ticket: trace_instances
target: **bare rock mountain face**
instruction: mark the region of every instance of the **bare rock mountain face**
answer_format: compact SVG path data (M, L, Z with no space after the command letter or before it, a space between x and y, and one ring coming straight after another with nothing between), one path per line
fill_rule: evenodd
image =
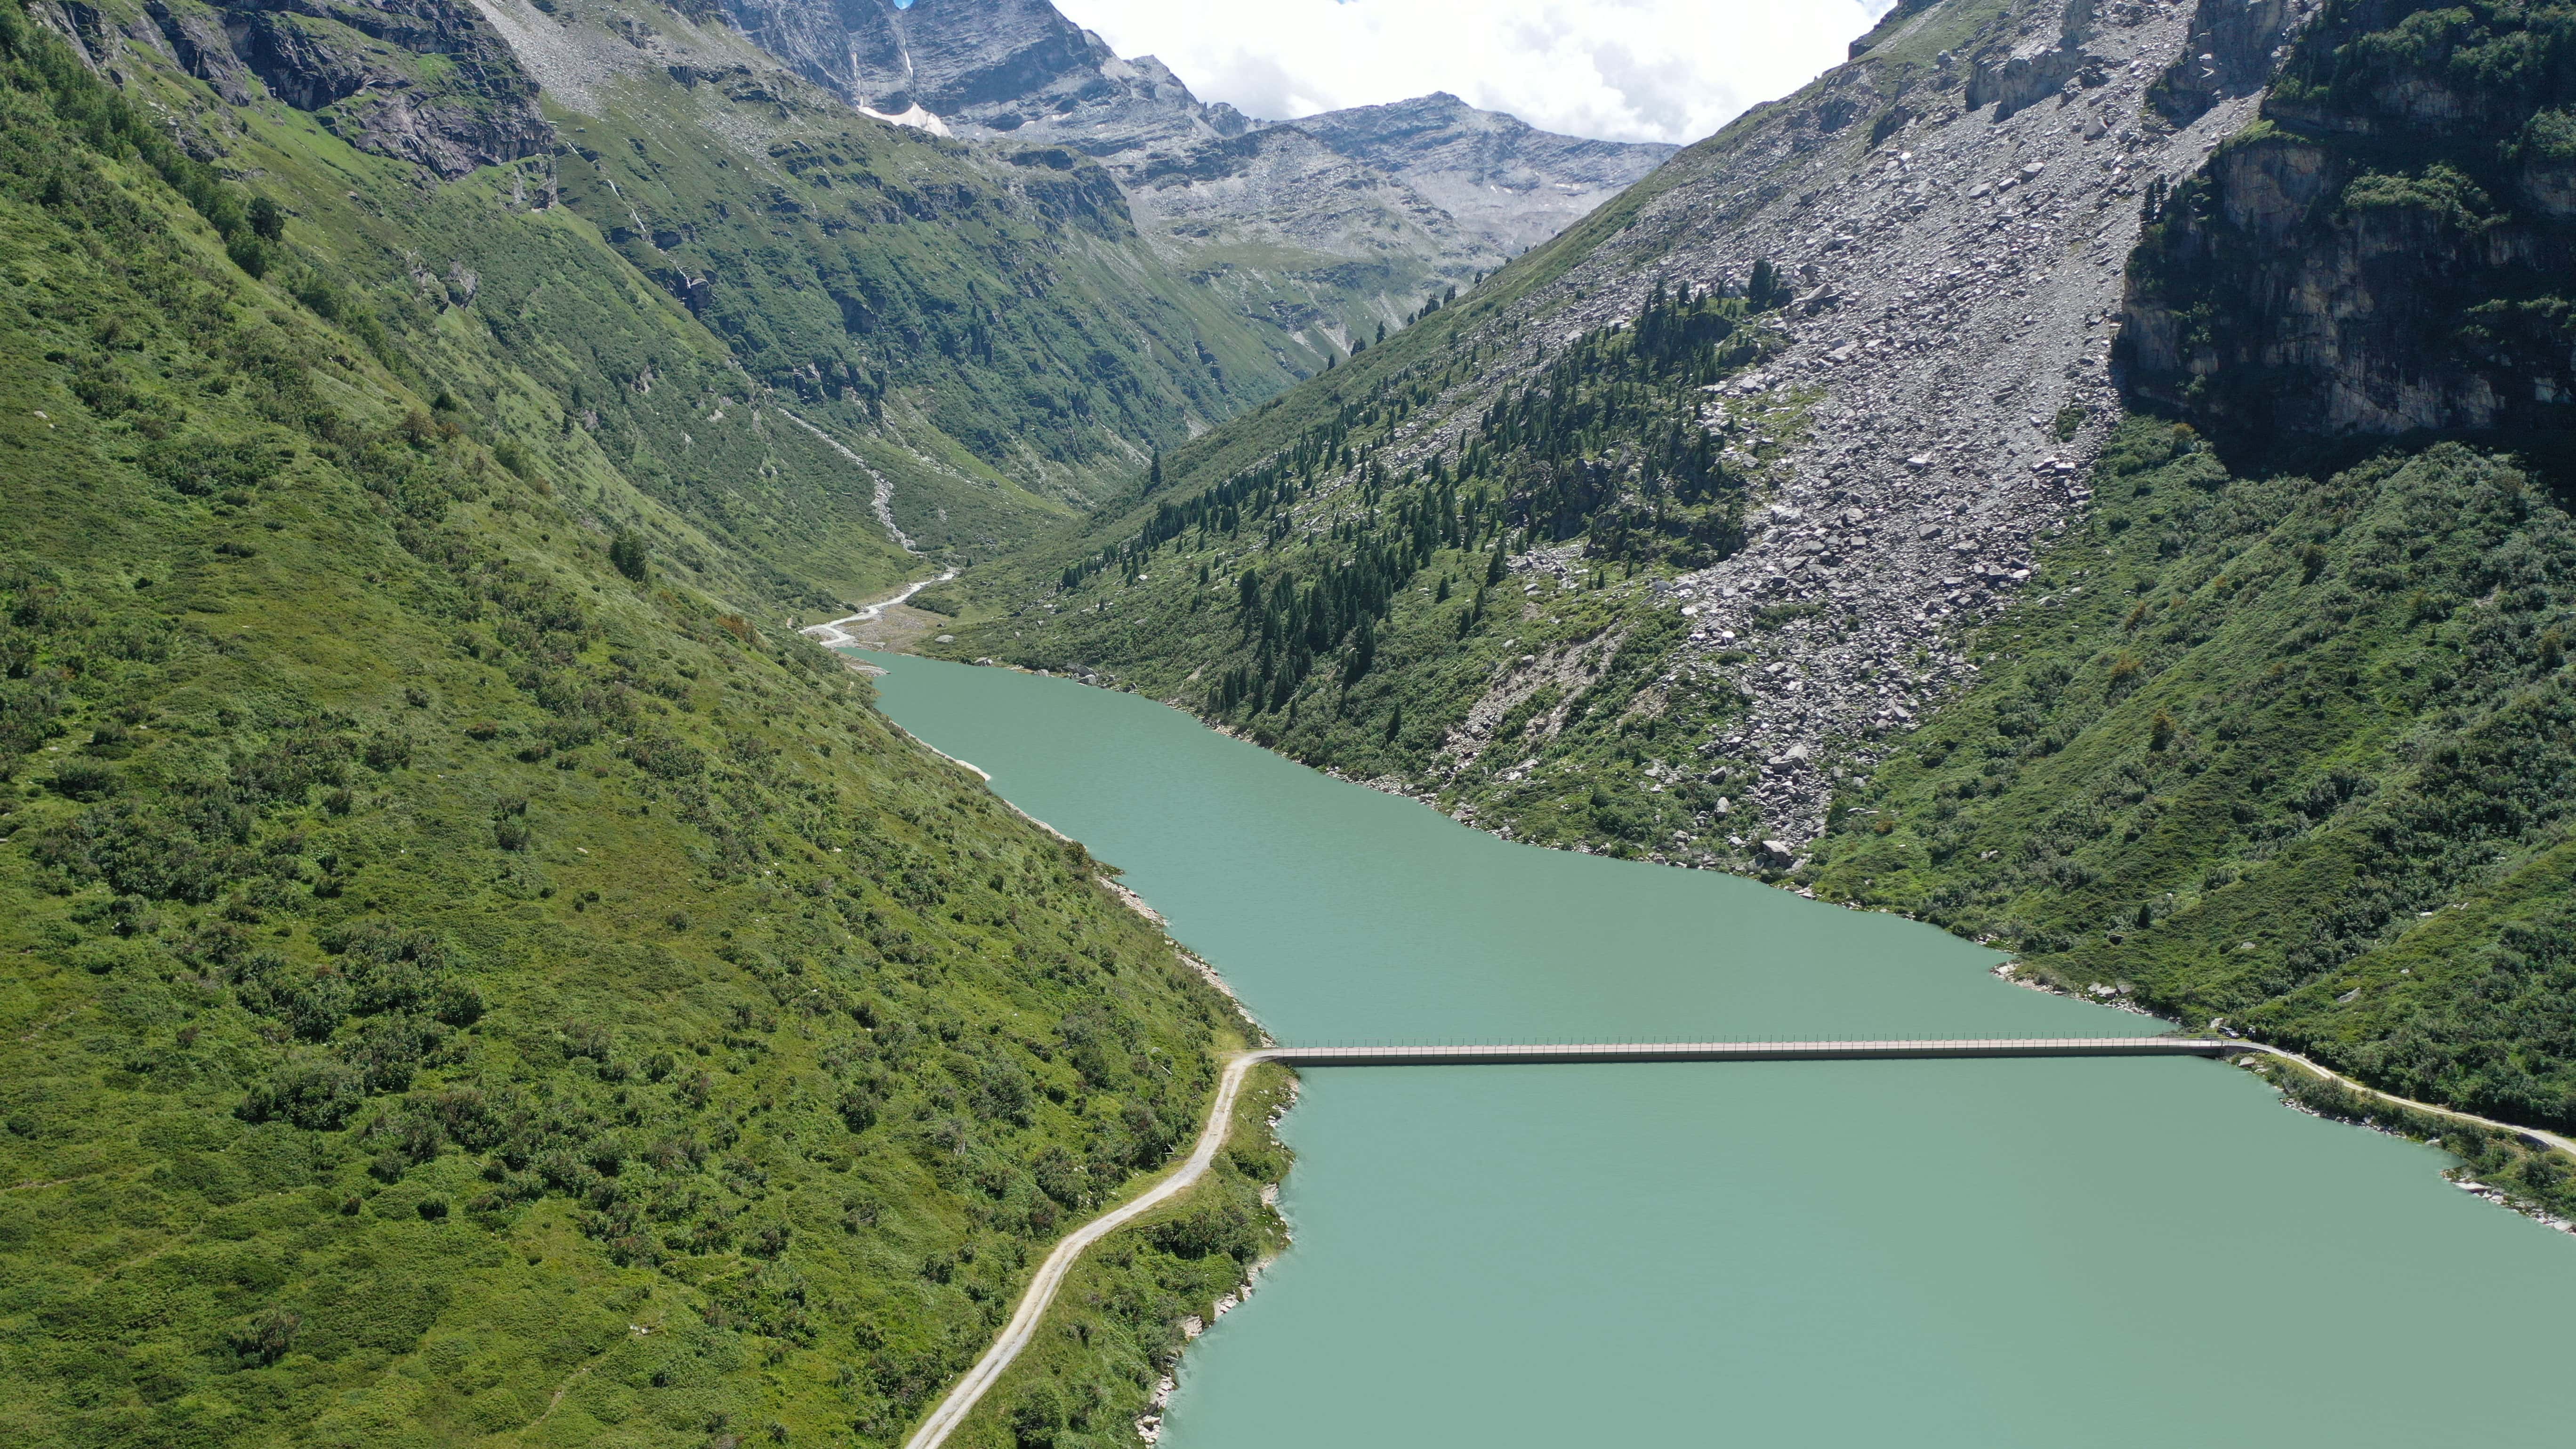
M767 49L869 113L972 138L1010 138L1064 145L1104 162L1126 187L1137 222L1167 253L1246 312L1287 334L1282 357L1310 369L1383 323L1397 326L1429 296L1461 285L1559 231L1658 165L1674 148L1556 136L1443 94L1278 123L1248 117L1226 103L1204 104L1158 59L1125 59L1042 0L919 0L904 9L882 0L727 0L734 22Z
M921 123L964 134L1007 135L1035 126L1028 139L1084 138L1095 155L1104 141L1120 148L1171 148L1248 130L1252 123L1228 106L1203 106L1157 60L1122 61L1095 35L1076 26L1045 0L920 0L905 9L877 0L833 5L807 0L729 0L728 12L745 33L807 77L880 116L925 112Z
M2576 441L2576 356L2568 345L2576 256L2576 71L2547 27L2494 26L2470 8L2415 14L2396 32L2387 4L2335 4L2328 8L2261 101L2260 124L2229 141L2202 170L2160 197L2135 265L2118 359L2139 399L2193 419L2245 468L2354 450L2388 437L2440 434L2513 447L2563 468ZM2269 63L2278 31L2259 24L2202 71L2255 75ZM2256 4L2223 12L2281 25L2279 6Z
M2107 370L2145 193L2162 179L2187 175L2251 114L2246 97L2221 95L2179 129L2146 104L2212 12L2242 3L2043 3L1994 10L1949 3L1893 16L1849 64L1672 161L1633 220L1487 330L1516 339L1489 384L1495 394L1533 370L1547 342L1635 316L1655 284L1739 285L1756 259L1776 259L1800 280L1780 352L1709 409L1749 467L1755 444L1783 444L1761 467L1766 501L1739 553L1674 581L1669 596L1692 621L1662 676L1672 689L1736 691L1746 707L1702 755L1742 782L1760 830L1737 849L1812 839L1840 775L1866 773L1898 734L1977 675L1957 642L1965 628L1992 616L2028 575L2034 548L2074 519L2086 496L2080 480L2120 402ZM1767 439L1734 403L1791 403L1803 423ZM1575 577L1584 567L1574 547L1516 561L1518 569ZM1418 447L1445 446L1474 414L1463 408Z
M141 45L173 61L234 105L248 105L265 96L318 116L325 126L360 150L414 162L446 177L547 152L556 141L537 104L538 89L508 45L475 8L458 0L376 0L372 3L339 3L335 0L232 0L216 6L193 0L148 0L144 20L111 28L101 12L77 3L36 8L98 69L108 68L122 45Z
M1514 254L1549 239L1643 173L1674 148L1584 139L1542 131L1506 114L1477 109L1446 92L1404 101L1332 112L1288 123L1347 157L1403 176L1417 193Z

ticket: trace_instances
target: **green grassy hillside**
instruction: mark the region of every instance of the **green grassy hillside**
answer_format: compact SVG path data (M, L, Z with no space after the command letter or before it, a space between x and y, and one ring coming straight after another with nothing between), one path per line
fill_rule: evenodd
M0 1425L33 1445L532 1442L889 1444L984 1344L1029 1264L1068 1219L1126 1191L1188 1135L1241 1018L1095 878L1101 868L893 730L841 662L746 618L696 581L752 566L688 513L697 472L648 470L652 436L603 397L595 428L492 359L560 358L566 388L610 365L603 336L654 337L662 366L719 368L676 314L638 302L610 334L554 323L505 354L479 308L415 296L379 322L311 219L193 159L13 8L0 15L0 867ZM1283 1164L1257 1135L1168 1220L1125 1238L1077 1327L1009 1384L967 1442L1013 1443L1013 1418L1071 1444L1122 1439L1179 1333L1275 1234L1253 1187ZM605 294L545 276L547 256L586 257L580 222L492 209L525 247L538 307L610 309ZM472 209L508 190L489 174L427 205ZM367 168L309 136L309 164ZM705 548L704 576L670 555Z
M1206 289L1167 269L1137 233L1115 182L1099 165L1059 147L987 151L854 117L836 104L796 108L786 124L760 114L766 145L744 146L726 134L741 107L713 87L639 75L595 114L560 117L574 153L559 162L563 199L730 345L744 368L767 385L814 402L859 403L868 427L948 439L968 477L1000 475L1054 505L1086 508L1133 482L1154 446L1176 443L1294 381L1264 340ZM927 494L899 512L908 530L987 554L1049 520L1037 510L980 521L935 518ZM952 486L940 507L973 500Z
M2539 1127L2576 1128L2576 966L2571 966L2569 801L2576 774L2566 642L2576 631L2576 523L2508 460L2454 445L2375 461L2329 479L2233 477L2189 428L2132 419L2100 466L2095 516L2043 558L2029 597L1981 634L1982 681L1844 800L1807 873L1820 897L1902 910L2016 951L2031 977L2203 1026L2213 1020L2308 1054L2377 1087ZM2532 1161L2528 1187L2557 1190L2555 1161Z
M1115 185L1099 167L1062 150L977 148L861 118L702 12L498 7L529 64L549 76L537 153L440 178L342 115L279 102L225 54L178 65L155 31L224 19L182 0L168 13L112 0L97 10L99 46L132 96L167 116L183 147L254 183L283 213L266 255L334 281L346 324L381 328L478 423L555 433L548 468L614 468L687 523L647 514L618 521L661 537L667 557L776 616L826 612L923 570L880 521L878 491L917 550L977 558L1056 526L1134 479L1157 446L1176 443L1294 380L1250 324L1164 264L1135 232ZM485 85L513 102L534 81L514 69ZM506 46L485 59L512 68Z

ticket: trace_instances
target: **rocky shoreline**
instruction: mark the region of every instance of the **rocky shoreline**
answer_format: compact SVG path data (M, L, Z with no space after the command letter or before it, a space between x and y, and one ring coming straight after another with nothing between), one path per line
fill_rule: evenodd
M1249 1262L1235 1288L1215 1301L1206 1320L1193 1316L1183 1320L1184 1343L1195 1342L1214 1322L1248 1301L1262 1277L1294 1244L1293 1228L1279 1211L1280 1185L1272 1182L1262 1189L1261 1198L1264 1208L1279 1219L1282 1242L1281 1250ZM1176 1362L1171 1369L1160 1376L1150 1395L1148 1411L1133 1422L1139 1439L1148 1446L1159 1444L1169 1403L1178 1386L1180 1364ZM1299 1079L1289 1076L1286 1098L1265 1120L1265 1129L1275 1135L1279 1125L1294 1107L1300 1090Z

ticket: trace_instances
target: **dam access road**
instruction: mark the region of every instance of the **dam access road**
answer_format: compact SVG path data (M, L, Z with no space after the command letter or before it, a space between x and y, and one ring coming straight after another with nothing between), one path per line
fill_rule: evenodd
M1015 1309L993 1344L906 1441L906 1449L940 1449L1032 1340L1044 1314L1082 1253L1111 1233L1189 1190L1215 1161L1247 1073L1261 1064L1321 1067L1877 1060L2123 1056L2225 1056L2252 1051L2289 1055L2239 1040L2163 1036L2119 1038L2021 1038L1728 1042L1349 1045L1257 1048L1229 1057L1208 1115L1188 1157L1140 1195L1081 1226L1063 1238L1039 1265Z

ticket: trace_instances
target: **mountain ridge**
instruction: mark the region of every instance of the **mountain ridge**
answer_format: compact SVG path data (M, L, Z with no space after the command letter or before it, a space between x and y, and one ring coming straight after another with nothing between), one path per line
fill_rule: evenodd
M1066 145L1103 162L1127 187L1140 219L1172 260L1218 278L1246 315L1266 319L1322 356L1339 355L1377 324L1398 325L1429 296L1471 280L1579 218L1677 148L1557 136L1442 94L1282 121L1248 117L1227 103L1204 104L1158 59L1126 59L1043 0L919 0L905 8L880 0L829 8L806 0L731 0L729 12L750 36L869 114L910 117L916 106L944 131L984 140L1013 139ZM1269 266L1246 263L1245 252L1265 248Z
M2142 189L2160 173L2178 173L2250 112L2245 97L2212 108L2182 131L2130 122L2190 31L2180 8L2137 8L2082 33L2059 98L2040 106L1966 100L2071 43L2056 7L1949 4L1899 20L1856 60L1693 147L1607 209L1335 377L1272 405L1271 417L1305 404L1307 417L1424 368L1443 377L1441 400L1370 432L1369 458L1389 474L1460 456L1495 400L1528 384L1558 347L1629 324L1659 285L1746 291L1754 264L1776 262L1794 296L1763 316L1776 338L1761 366L1732 373L1700 410L1745 507L1741 547L1626 595L1637 612L1693 611L1658 675L1683 665L1711 716L1742 719L1693 747L1692 776L1725 778L1644 849L1661 855L1676 828L1751 864L1767 838L1793 845L1819 829L1839 765L1864 767L1873 745L1975 676L1974 661L1924 638L1992 614L2040 537L2080 506L2080 473L2115 409L2106 322L2117 312ZM1593 569L1572 537L1528 538L1515 520L1511 580L1569 600ZM1445 743L1439 768L1418 778L1446 797L1465 787L1479 816L1504 825L1524 816L1476 784L1486 743L1467 732ZM1493 715L1546 688L1564 660L1545 648L1516 669L1488 659ZM1258 453L1205 440L1166 462L1182 489L1208 469L1242 468ZM1316 484L1327 498L1353 477L1347 457ZM1140 686L1166 693L1189 666L1140 676ZM1052 643L1050 663L1087 662L1084 643ZM1278 432L1245 422L1225 437L1276 444ZM1461 700L1437 718L1460 729L1475 707ZM1083 526L1098 537L1121 528L1114 512ZM1632 498L1647 478L1601 485Z

